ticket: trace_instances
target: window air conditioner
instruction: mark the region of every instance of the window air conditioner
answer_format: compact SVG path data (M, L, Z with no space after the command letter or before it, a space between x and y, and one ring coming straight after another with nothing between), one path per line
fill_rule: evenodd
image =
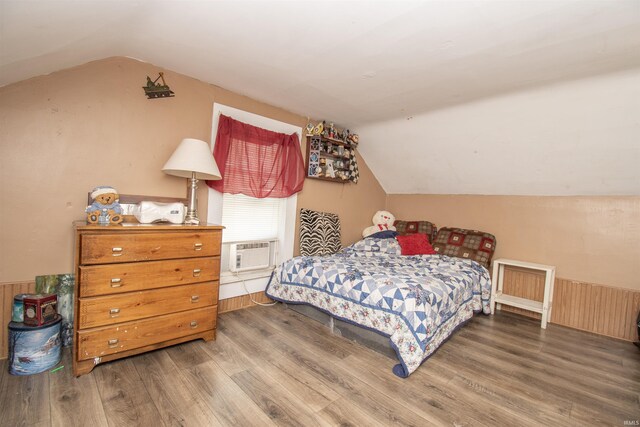
M237 272L260 269L271 267L270 256L271 246L274 242L264 241L251 241L249 242L234 243L230 244L229 261L229 270L232 272Z

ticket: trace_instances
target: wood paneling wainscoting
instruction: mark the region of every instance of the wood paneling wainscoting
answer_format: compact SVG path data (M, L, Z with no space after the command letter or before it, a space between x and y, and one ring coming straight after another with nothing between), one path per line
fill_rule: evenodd
M556 312L552 314L552 322L566 326L599 334L631 341L638 340L636 321L640 307L640 291L610 287L594 284L584 283L563 279L556 280L554 293L557 297Z
M560 278L556 278L555 282L551 315L551 323L573 328L628 341L634 341L638 340L637 333L636 321L640 308L640 291L576 281ZM507 266L505 270L504 293L539 301L543 301L544 281L544 274ZM541 314L503 305L502 310L518 313L533 318L539 319Z
M10 282L0 283L0 359L6 359L8 355L8 337L7 328L8 324L11 320L12 315L13 299L16 294L25 293L35 293L35 281L25 281L23 282ZM255 306L249 295L244 295L219 301L219 313L228 312L248 307ZM261 303L269 303L273 301L267 297L264 292L257 292L250 295L254 300Z
M640 291L626 289L556 278L554 292L551 323L621 339L634 342L637 338L635 322L640 306ZM506 293L526 298L542 301L544 282L544 275L526 270L508 267L505 271L504 289ZM14 294L35 292L35 281L28 282L0 283L0 358L5 360L8 351L7 326L11 319ZM224 313L256 305L250 299L263 303L273 302L262 292L257 292L250 295L244 295L219 301L218 312ZM538 319L539 314L503 305L502 309Z
M22 293L35 293L35 281L26 281L24 282L4 283L0 283L0 320L2 323L0 326L0 359L6 359L8 355L8 325L12 317L13 303L14 295Z
M233 311L257 305L250 300L252 299L257 302L262 303L271 303L274 301L267 297L264 291L239 296L222 300L219 301L218 314Z
M529 270L505 265L504 274L503 293L536 301L543 301L545 276L544 272ZM537 319L541 319L541 314L511 306L502 305L502 310L511 312ZM553 306L555 310L555 293L554 291ZM556 313L552 310L552 317Z

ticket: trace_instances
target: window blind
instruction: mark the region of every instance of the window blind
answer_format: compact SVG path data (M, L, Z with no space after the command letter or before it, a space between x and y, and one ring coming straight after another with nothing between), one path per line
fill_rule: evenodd
M258 240L278 238L281 224L284 224L286 198L255 198L239 194L233 194L223 193L222 224L225 228L223 232L223 242L228 242L250 240Z

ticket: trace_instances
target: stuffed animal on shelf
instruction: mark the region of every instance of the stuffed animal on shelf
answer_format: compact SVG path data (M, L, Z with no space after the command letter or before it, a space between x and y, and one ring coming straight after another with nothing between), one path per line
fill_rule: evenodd
M107 186L99 186L92 189L91 196L93 203L86 208L87 218L87 222L91 224L108 225L121 223L124 219L122 214L123 212L122 208L119 202L119 197L118 193L113 187Z
M394 226L395 219L394 215L387 211L379 211L375 213L372 219L374 225L366 228L363 232L363 239L373 234L377 233L381 231L395 231L396 229Z

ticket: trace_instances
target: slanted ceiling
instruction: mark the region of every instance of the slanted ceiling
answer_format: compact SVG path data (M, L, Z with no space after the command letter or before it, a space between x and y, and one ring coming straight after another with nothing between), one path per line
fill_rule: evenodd
M110 56L128 56L206 81L308 117L328 119L361 132L361 153L388 193L493 194L640 194L640 150L637 142L640 131L640 1L383 1L379 2L263 1L103 1L0 0L0 86ZM595 126L598 117L606 123Z

